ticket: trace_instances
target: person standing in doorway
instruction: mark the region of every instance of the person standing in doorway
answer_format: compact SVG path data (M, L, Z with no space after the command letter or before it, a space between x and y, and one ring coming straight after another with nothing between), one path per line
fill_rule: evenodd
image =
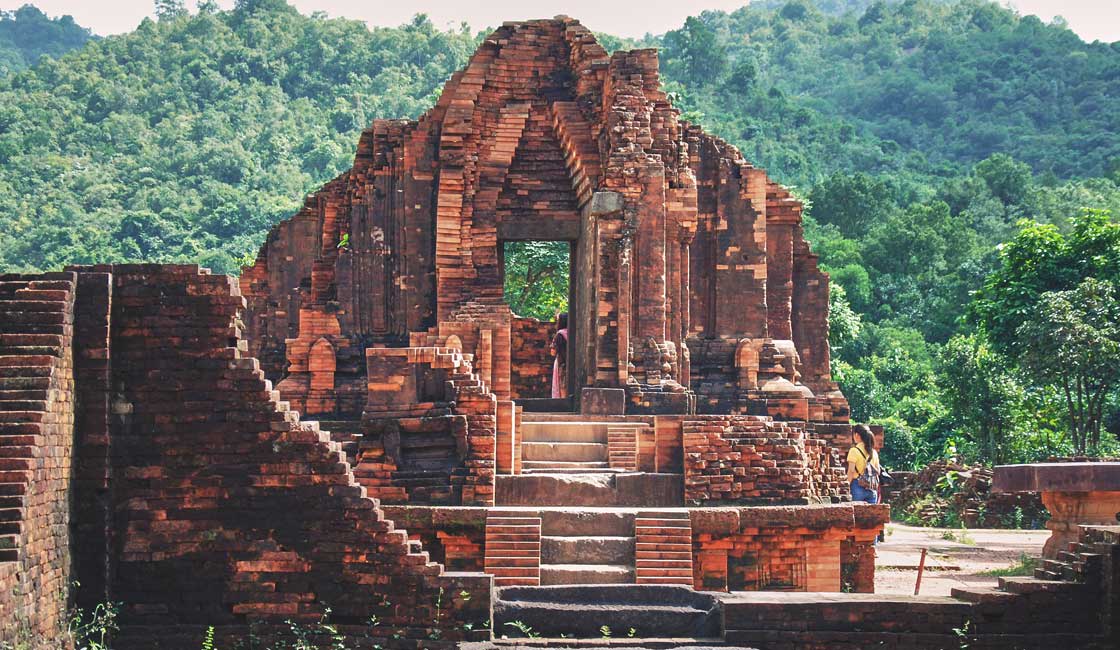
M566 398L568 394L567 385L567 370L568 316L566 312L557 312L556 319L558 329L550 347L551 354L554 356L551 397L555 399Z

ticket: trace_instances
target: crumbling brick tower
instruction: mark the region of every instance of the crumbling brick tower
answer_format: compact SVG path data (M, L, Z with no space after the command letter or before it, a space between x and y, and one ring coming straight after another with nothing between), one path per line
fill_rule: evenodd
M503 302L502 242L520 240L563 240L573 244L571 374L576 401L595 398L594 389L625 389L627 413L772 412L803 420L844 421L847 407L830 378L827 333L828 276L820 271L800 228L801 205L730 145L685 122L660 88L656 50L607 53L578 22L563 18L505 24L484 41L465 69L452 76L435 107L417 121L378 120L363 134L353 168L310 197L299 214L275 228L241 281L249 301L248 329L253 349L287 398L306 413L327 418L359 418L366 400L366 348L444 342L455 334L499 400L511 399L510 373L520 351L509 349L511 314Z

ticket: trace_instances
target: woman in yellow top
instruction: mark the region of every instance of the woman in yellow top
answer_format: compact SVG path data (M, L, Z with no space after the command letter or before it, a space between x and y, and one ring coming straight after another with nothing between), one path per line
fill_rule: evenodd
M853 427L852 436L853 447L849 451L847 455L847 478L851 487L851 494L853 501L861 501L874 504L879 501L879 487L881 468L878 455L875 449L875 439L873 434L867 426L862 424ZM872 470L867 472L869 462Z

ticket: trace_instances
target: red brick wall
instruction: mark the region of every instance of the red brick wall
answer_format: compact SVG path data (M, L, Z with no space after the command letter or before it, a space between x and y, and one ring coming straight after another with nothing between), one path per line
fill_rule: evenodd
M843 501L847 496L839 470L840 457L818 441L808 439L806 431L793 423L779 422L756 416L721 416L709 415L686 419L682 423L684 463L685 497L688 503L715 505L723 503L773 504Z
M70 528L71 467L74 433L73 321L75 276L66 272L32 276L0 275L0 436L4 437L0 452L0 640L12 642L16 647L54 646L64 628L71 571Z
M844 587L843 576L859 572L859 590L872 590L874 578L873 553L870 549L872 541L889 517L889 510L884 506L870 506L862 504L757 507L711 510L692 509L694 561L694 584L697 589L723 591L805 591L838 592ZM853 555L858 550L866 550L864 557L873 561L855 566Z
M204 626L215 625L225 634L244 634L247 623L260 620L265 631L285 620L317 621L329 606L336 621L358 625L377 614L382 624L364 631L386 647L442 647L463 635L461 622L479 623L487 615L489 578L450 578L398 529L356 482L337 444L313 424L302 423L278 398L254 359L245 355L237 315L243 303L235 279L202 274L193 266L132 265L111 267L114 282L112 303L113 409L117 415L111 428L114 466L112 552L118 561L109 590L113 600L125 603L118 648L150 648L155 638L168 647L198 648Z
M511 325L511 394L513 399L526 398L547 398L551 396L553 357L550 353L550 346L556 331L556 323L549 321L540 321L530 318L514 318Z

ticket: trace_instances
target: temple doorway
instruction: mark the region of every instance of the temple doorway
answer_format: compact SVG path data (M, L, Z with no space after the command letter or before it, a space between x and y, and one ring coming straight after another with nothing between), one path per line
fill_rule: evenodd
M576 242L563 240L507 240L500 244L502 277L504 299L515 314L511 329L511 394L515 401L530 411L568 411L574 408L573 394L575 371L572 361L577 321L571 313L573 298L572 268L576 250ZM557 313L568 315L567 340L561 366L562 397L558 399L553 395L554 372L554 357L549 349L559 330Z

